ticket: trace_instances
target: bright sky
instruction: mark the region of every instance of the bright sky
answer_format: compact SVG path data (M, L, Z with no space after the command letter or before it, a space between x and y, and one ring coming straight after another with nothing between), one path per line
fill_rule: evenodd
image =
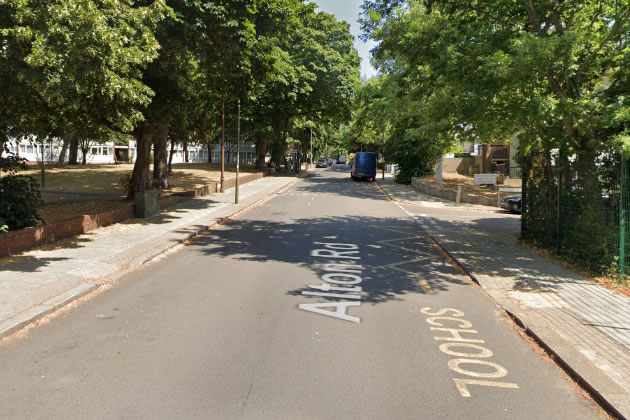
M376 75L376 70L370 65L369 58L369 51L376 45L372 40L365 43L359 40L360 28L358 21L359 16L361 11L360 7L364 0L311 0L315 3L319 5L318 12L322 11L336 16L337 20L343 20L350 24L352 34L355 38L355 46L361 58L361 73L362 77L369 78Z

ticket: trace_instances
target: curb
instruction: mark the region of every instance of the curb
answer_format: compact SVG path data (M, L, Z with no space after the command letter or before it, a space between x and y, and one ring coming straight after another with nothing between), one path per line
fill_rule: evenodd
M0 342L10 335L20 330L76 300L101 287L104 283L97 283L92 282L80 284L64 292L59 295L3 321L0 322ZM112 275L113 279L118 279L137 268L147 264L176 247L206 232L219 225L225 224L231 221L235 217L249 210L283 191L298 181L299 179L307 177L309 174L308 172L289 182L285 185L276 189L255 201L237 210L228 216L219 219L213 223L199 228L177 241L141 260L139 264L131 268L121 270Z
M147 264L176 247L189 241L211 230L216 226L225 224L230 222L232 218L241 214L269 199L269 198L278 194L296 182L300 177L279 188L273 191L267 195L247 205L228 216L221 218L209 225L201 226L196 230L188 234L183 238L176 241L165 248L152 254L141 261L138 266L141 266ZM301 178L308 176L307 174Z
M53 298L18 314L0 323L0 340L44 317L49 314L54 312L75 300L78 299L102 286L102 284L98 283L83 283Z
M512 311L507 309L490 294L486 293L489 298L502 310L534 340L547 354L551 356L554 362L562 369L581 387L589 394L597 404L609 414L619 419L628 419L620 412L598 390L573 368L569 362L563 358L546 342L528 326L524 320ZM486 290L472 272L446 249L434 235L429 234L431 241L450 257L453 262L465 272L468 277L479 286L482 290Z

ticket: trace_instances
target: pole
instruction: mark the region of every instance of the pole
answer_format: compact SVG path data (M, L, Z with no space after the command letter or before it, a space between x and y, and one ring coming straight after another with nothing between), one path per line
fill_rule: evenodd
M220 192L223 193L224 191L224 173L225 163L224 159L225 143L225 92L223 92L222 97L222 128L221 151L221 165L220 188Z
M382 170L382 178L384 181L385 175L385 160L384 156L385 146L385 133L383 130L382 137L382 155L383 159Z
M620 226L619 251L619 274L623 276L625 274L626 252L625 253L627 232L626 228L627 226L627 203L628 199L627 170L626 166L627 162L625 157L621 156L621 181Z
M235 204L239 204L239 180L240 158L240 99L238 99L237 116L237 149L236 153L237 157L236 162L236 170L235 191Z
M312 135L312 123L311 121L310 134L310 154L309 169L311 169L312 165L313 156L313 152Z

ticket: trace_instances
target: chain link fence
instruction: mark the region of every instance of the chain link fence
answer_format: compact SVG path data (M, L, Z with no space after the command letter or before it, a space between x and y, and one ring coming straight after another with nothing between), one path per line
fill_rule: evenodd
M578 266L593 272L612 271L622 274L630 270L630 245L628 238L630 224L627 220L630 204L628 162L617 153L590 152L577 155L565 155L559 150L528 154L522 158L523 194L522 233L523 238L547 249L552 249Z

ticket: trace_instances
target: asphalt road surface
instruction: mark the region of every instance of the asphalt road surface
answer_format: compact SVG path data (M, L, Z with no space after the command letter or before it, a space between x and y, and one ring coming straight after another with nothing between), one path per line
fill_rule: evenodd
M0 347L0 418L125 418L378 419L501 418L512 419L599 418L602 412L569 382L559 368L541 356L516 330L486 295L448 263L429 241L427 231L370 182L351 182L346 166L320 170L178 251L127 277L116 286L23 337ZM453 229L466 224L466 210L458 210L440 229ZM446 210L416 209L420 213L446 215Z

